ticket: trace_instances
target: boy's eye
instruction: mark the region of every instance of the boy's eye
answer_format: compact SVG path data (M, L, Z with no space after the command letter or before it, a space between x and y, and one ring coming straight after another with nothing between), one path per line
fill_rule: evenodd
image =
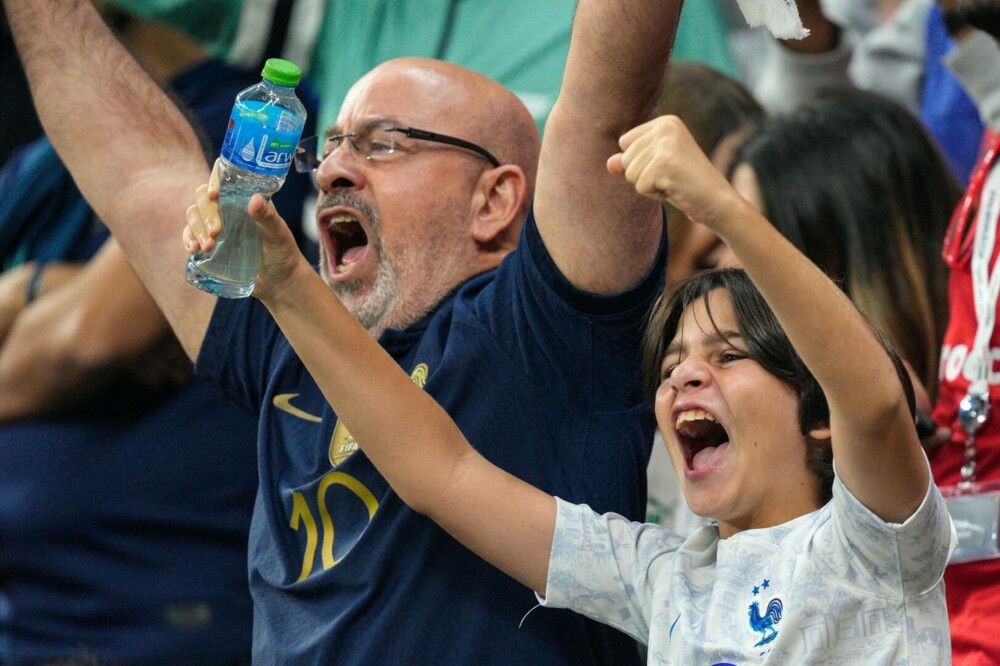
M670 378L673 372L677 366L676 364L665 367L661 372L660 378L661 382L666 380Z
M737 361L746 358L746 355L738 352L729 351L722 354L720 358L721 358L722 362L727 363Z

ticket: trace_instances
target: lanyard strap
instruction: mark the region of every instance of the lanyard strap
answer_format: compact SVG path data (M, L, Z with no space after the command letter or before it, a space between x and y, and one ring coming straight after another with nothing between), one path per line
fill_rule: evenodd
M974 302L977 325L972 351L974 375L969 390L969 394L988 395L988 379L991 365L989 347L996 323L997 300L1000 295L1000 261L996 262L990 271L989 266L995 245L998 219L1000 215L1000 168L993 168L986 181L981 198L976 224L971 269Z

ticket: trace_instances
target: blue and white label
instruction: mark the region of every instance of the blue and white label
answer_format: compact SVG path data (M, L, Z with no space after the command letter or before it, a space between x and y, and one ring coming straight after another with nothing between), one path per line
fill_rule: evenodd
M293 154L302 132L304 119L282 107L258 101L249 101L236 104L233 109L221 153L222 157L241 168L263 175L282 176L286 173L292 161Z

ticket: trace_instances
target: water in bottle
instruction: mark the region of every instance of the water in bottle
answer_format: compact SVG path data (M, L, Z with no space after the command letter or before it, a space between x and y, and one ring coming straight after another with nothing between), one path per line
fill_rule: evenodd
M186 269L186 280L204 291L226 298L244 298L252 292L259 262L259 230L246 211L251 195L258 192L268 197L282 187L306 119L306 109L294 93L301 76L301 69L289 61L273 58L266 61L261 82L244 90L237 95L225 137L218 166L219 188L219 205L222 229L211 251L197 253L189 258Z

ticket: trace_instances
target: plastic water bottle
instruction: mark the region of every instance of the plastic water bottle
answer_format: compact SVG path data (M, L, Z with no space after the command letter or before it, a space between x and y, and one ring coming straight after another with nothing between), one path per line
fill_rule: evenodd
M224 298L240 298L249 296L253 289L260 257L259 230L247 212L248 202L255 192L268 197L279 190L285 179L308 113L294 92L302 76L300 68L289 61L273 58L266 61L261 82L245 89L237 95L222 148L219 164L219 203L222 229L211 251L196 253L189 258L186 269L186 281L205 291Z

